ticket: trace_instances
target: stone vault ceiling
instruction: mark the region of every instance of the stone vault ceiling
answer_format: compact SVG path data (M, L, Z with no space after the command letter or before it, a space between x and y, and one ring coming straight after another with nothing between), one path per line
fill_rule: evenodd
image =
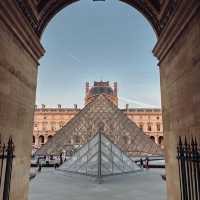
M158 16L160 12L162 3L164 1L156 0L119 0L122 2L126 3L140 11L148 20L157 34L159 34L160 30ZM39 28L38 30L40 34L41 34L43 30L55 14L65 7L75 2L80 1L78 0L59 0L61 1L55 0L49 0L43 1L45 0L41 0L37 2L37 8L39 16Z
M25 16L28 20L32 27L40 38L45 28L53 17L61 10L65 7L75 2L77 2L80 0L15 0L19 7ZM174 14L177 8L181 1L182 0L118 0L125 3L131 6L139 11L149 22L152 26L155 32L158 37L171 18ZM107 1L109 0L104 0Z

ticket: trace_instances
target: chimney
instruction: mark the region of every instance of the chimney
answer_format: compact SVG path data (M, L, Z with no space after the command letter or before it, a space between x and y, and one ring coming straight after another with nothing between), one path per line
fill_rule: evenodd
M58 104L58 108L61 109L61 104Z
M126 110L127 112L129 108L129 104L126 104Z
M77 109L77 104L74 104L74 109Z
M42 109L45 109L45 104L42 104Z
M117 82L114 82L114 95L117 96L118 94L117 95L118 91L116 90L118 90L117 86Z
M89 82L86 82L85 89L85 93L87 94L85 94L86 96L89 92Z

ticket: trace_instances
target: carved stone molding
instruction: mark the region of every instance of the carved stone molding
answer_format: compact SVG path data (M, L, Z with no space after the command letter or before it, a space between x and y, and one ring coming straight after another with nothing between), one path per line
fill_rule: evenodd
M140 11L147 18L154 28L158 36L159 35L165 27L176 11L178 3L179 5L181 1L182 0L169 0L165 1L157 0L147 0L142 1L136 0L137 1L129 0L120 0L134 7ZM28 2L29 1L21 0L15 0L18 6L21 10L29 22L36 34L41 35L42 32L44 28L50 19L58 12L64 7L74 2L79 1L77 0L66 0L56 1L52 0L40 1L35 1L34 5L36 6L36 11L38 14L38 16L35 16L34 13L35 13L32 9ZM159 19L160 12L162 14ZM40 16L39 19L37 17Z
M178 1L176 0L172 0L168 2L163 14L162 15L160 21L160 26L162 30L164 29L169 21L174 15L176 11L178 3Z
M174 36L181 30L174 30L178 27L174 23L178 24L181 19L183 19L183 15L187 18L187 15L192 15L188 12L186 16L184 14L189 9L191 4L195 3L198 4L196 0L192 0L189 2L186 0L168 0L164 1L152 0L134 0L136 1L130 0L119 0L130 5L134 7L146 17L149 21L157 34L158 38L158 43L154 49L154 53L158 58L159 60L163 58L164 54L160 52L166 52L169 46L166 41L166 39L171 37L168 43L172 43ZM63 0L57 1L53 0L39 1L41 0L34 1L35 11L34 8L29 5L29 1L21 0L14 0L15 3L20 10L27 22L31 26L33 31L40 37L44 29L53 16L63 8L68 5L75 2L79 0ZM180 14L180 6L183 13ZM37 16L34 14L37 13ZM35 48L31 48L32 50Z
M31 26L23 14L19 9L16 3L16 1L12 1L8 0L9 1L0 1L0 11L1 9L0 15L0 19L5 25L8 29L18 40L21 44L25 51L31 56L33 60L37 63L40 58L44 53L44 50L40 42L40 39L33 30Z
M173 11L173 17L169 19L168 24L164 27L162 32L156 45L153 50L154 55L155 55L161 63L167 54L174 44L176 40L185 28L190 21L190 20L200 8L200 1L192 0L190 2L186 0L181 0L183 1L175 1L179 3L173 6L175 6L175 7Z
M177 7L177 6L182 0L143 0L144 1L138 0L119 0L130 5L137 9L140 12L146 17L151 24L155 31L158 37L171 19L176 11ZM72 3L79 1L80 0L62 0L58 1L50 0L42 1L44 0L38 0L34 2L36 13L39 15L35 16L34 13L35 13L32 9L28 2L29 1L21 0L15 0L17 4L37 35L40 36L48 23L56 13L66 6ZM162 15L159 14L162 13Z
M37 34L38 25L38 21L36 17L33 12L33 11L30 6L27 2L28 1L20 0L15 0L17 5L18 5L18 6L22 11L25 16L29 22L31 26L36 33Z

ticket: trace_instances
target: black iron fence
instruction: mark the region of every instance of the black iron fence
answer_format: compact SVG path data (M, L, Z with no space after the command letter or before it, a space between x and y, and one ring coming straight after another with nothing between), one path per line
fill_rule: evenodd
M178 154L177 156L179 168L180 181L181 199L182 200L200 200L200 149L196 139L192 138L189 142L186 138L184 140L180 138L179 137L179 141L177 149Z
M1 198L3 198L3 200L9 200L10 192L11 178L12 172L12 168L13 158L15 157L14 152L14 144L12 138L9 138L9 140L7 144L2 144L0 140L0 189L3 193L3 197L0 197Z

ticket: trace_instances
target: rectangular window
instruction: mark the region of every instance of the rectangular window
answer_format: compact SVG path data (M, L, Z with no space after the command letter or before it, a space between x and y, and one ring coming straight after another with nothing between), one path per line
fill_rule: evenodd
M148 131L152 131L152 128L150 124L149 124L147 128Z
M157 124L157 131L160 131L160 124Z

